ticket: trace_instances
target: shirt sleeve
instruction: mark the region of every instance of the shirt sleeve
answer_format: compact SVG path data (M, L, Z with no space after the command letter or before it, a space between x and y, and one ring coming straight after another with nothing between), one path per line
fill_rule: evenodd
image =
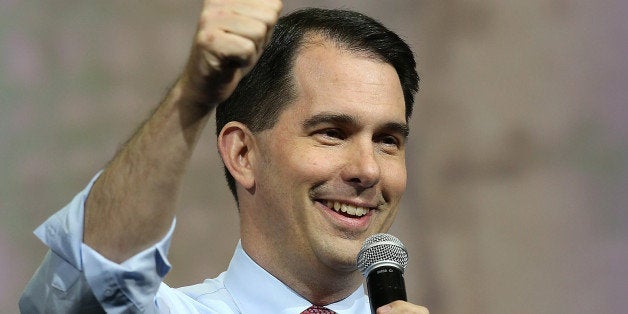
M108 313L155 312L155 296L163 278L171 268L167 258L167 254L176 221L175 219L167 235L151 247L119 264L109 260L82 242L83 236L83 225L84 203L99 173L69 204L52 216L34 231L35 235L50 248L44 260L26 288L20 300L20 308L23 313L44 312L52 308L62 313L83 313L88 309L100 308Z

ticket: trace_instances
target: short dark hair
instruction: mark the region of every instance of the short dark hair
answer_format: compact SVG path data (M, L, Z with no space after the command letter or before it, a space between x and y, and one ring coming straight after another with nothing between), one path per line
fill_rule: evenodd
M305 8L280 18L274 29L272 37L257 63L249 73L242 79L232 95L218 106L216 112L216 135L220 134L223 127L230 121L237 121L243 123L253 132L259 132L273 127L282 111L296 97L292 69L299 50L310 35L318 35L346 50L364 53L369 57L388 63L394 67L398 75L404 95L406 114L406 121L411 116L414 102L414 95L418 90L419 79L413 54L408 45L396 34L377 21L361 13L345 10L334 10L315 8ZM234 178L225 167L225 173L229 187L237 202L236 186Z

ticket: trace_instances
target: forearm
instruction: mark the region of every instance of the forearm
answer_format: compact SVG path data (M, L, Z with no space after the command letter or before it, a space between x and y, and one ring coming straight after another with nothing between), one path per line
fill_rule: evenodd
M174 86L154 113L116 155L93 186L85 206L85 225L83 242L114 262L121 262L158 241L168 231L175 213L175 207L179 186L192 153L213 109L202 96L190 93L185 80L181 79Z
M199 21L199 25L188 61L182 75L165 99L149 119L111 161L95 184L86 202L83 242L113 262L121 262L154 243L166 233L174 217L176 200L180 184L190 157L214 106L229 97L243 76L248 72L260 55L270 32L277 20L282 6L281 1L217 1L205 0Z

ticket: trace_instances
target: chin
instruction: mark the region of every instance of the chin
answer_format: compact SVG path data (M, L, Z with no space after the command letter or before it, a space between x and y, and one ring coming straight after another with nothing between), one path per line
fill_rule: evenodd
M347 239L340 240L335 240L336 244L331 248L331 252L328 251L328 260L333 268L345 272L351 272L357 270L356 260L357 256L362 244L362 240L354 239L351 240Z

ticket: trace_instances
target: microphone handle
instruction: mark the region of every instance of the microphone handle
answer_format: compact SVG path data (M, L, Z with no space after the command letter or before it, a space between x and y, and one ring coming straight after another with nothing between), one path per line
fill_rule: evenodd
M407 297L405 289L405 284L403 276L403 271L396 267L392 266L380 266L370 271L367 277L367 286L372 312L375 313L376 309L382 306L397 300L407 301Z

